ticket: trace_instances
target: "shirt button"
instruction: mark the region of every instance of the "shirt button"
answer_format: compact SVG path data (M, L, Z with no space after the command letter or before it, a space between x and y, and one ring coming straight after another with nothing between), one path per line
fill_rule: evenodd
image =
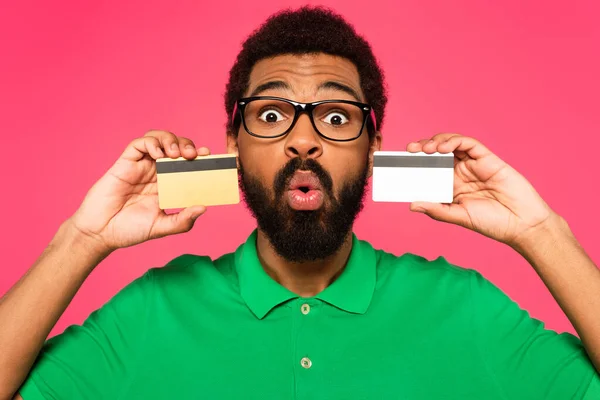
M305 357L301 359L301 366L306 369L308 369L312 366L312 362L311 361L308 357Z
M307 315L310 311L310 305L308 304L304 304L301 306L301 310L302 314Z

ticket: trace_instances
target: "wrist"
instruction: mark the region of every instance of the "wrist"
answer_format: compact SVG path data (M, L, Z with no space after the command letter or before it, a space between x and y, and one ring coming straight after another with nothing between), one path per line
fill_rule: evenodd
M574 237L565 219L553 212L544 222L518 236L511 247L528 259L538 253L565 243L565 241L569 241Z
M63 249L74 255L78 255L90 263L95 265L112 253L115 249L110 249L102 240L82 231L73 223L70 218L62 223L57 233L51 242L49 247L55 249Z

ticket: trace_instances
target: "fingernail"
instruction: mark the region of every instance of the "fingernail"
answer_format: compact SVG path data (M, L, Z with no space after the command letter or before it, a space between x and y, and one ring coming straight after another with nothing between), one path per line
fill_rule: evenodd
M185 149L188 150L192 150L195 148L191 145L189 144L185 146Z
M171 145L171 149L174 150L174 151L178 149L178 145L176 143L172 143Z

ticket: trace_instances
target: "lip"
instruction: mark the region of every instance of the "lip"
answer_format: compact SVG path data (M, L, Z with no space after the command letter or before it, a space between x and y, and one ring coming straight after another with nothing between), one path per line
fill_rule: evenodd
M298 190L301 188L306 188L310 191L311 190L322 190L322 187L320 181L314 173L307 171L297 171L292 177L288 186L288 190Z
M321 184L318 178L311 172L307 172L297 171L289 182L287 193L287 200L290 207L295 210L302 211L313 211L321 208L324 202L324 196Z

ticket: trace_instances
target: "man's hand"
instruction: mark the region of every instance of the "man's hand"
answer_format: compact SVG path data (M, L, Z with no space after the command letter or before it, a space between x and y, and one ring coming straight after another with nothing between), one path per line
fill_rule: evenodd
M445 153L454 152L455 157L454 168L454 198L452 204L440 204L420 202L411 203L410 210L422 212L437 220L457 224L514 247L546 225L553 222L555 214L526 179L475 139L456 134L446 133L437 135L430 139L409 143L407 147L408 152Z
M167 215L158 205L156 169L156 159L165 157L194 159L198 155L208 155L210 151L206 148L197 149L192 141L164 131L150 131L146 135L131 142L116 162L96 184L89 191L80 207L68 222L72 228L92 239L104 252L108 253L119 248L131 246L152 239L188 231L192 228L196 218L205 212L205 207L201 205L187 208L176 214Z
M204 206L196 206L185 209L177 214L168 215L158 207L155 160L164 157L193 159L198 155L209 155L209 150L205 148L196 149L191 141L163 131L151 131L142 138L134 140L110 169L89 191L80 207L71 218L64 222L51 242L29 271L0 299L0 385L0 399L9 399L14 397L30 370L52 328L86 278L97 265L115 249L137 244L150 239L190 230L196 218L206 210Z

